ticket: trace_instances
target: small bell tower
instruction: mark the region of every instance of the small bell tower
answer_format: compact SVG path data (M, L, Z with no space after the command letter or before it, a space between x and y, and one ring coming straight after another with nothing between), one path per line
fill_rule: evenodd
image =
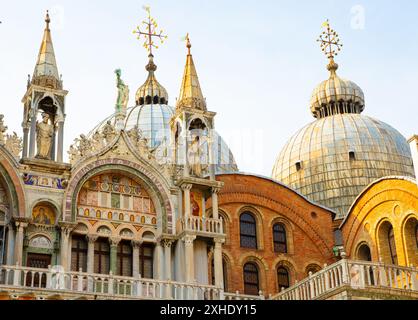
M28 78L27 90L22 100L24 107L23 124L23 148L22 159L38 159L63 163L63 157L64 124L65 120L65 98L69 91L63 90L63 83L58 71L51 35L50 26L51 20L48 11L45 19L46 25L37 61L32 78Z
M180 188L179 201L180 205L179 216L179 228L178 233L184 242L185 272L185 282L191 282L208 283L208 279L203 278L202 272L197 272L193 261L207 261L207 249L214 246L215 285L223 289L222 264L222 243L226 240L218 210L218 194L224 183L215 180L215 163L217 158L213 154L214 118L216 113L208 111L206 101L202 93L191 51L191 44L188 34L186 37L188 54L179 97L176 106L176 111L170 123L172 147L172 161L175 168L175 183ZM212 212L207 212L206 205L208 199L212 199Z

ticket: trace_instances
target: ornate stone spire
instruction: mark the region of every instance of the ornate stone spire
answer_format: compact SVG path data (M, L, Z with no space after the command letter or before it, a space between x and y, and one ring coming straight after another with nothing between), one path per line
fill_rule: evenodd
M180 91L180 95L177 104L177 108L188 107L194 108L206 111L206 102L201 89L193 59L191 53L191 45L189 37L189 34L187 34L185 39L187 43L188 54L187 55L186 64Z
M45 19L46 25L42 41L38 56L38 58L33 75L32 80L33 84L49 88L58 89L62 89L62 82L59 75L51 36L51 32L49 26L51 21L48 10Z
M155 76L155 72L157 69L153 59L154 57L152 52L153 48L158 49L158 45L154 42L154 38L158 40L162 43L167 39L167 35L163 35L163 30L157 31L158 25L155 19L151 17L149 5L144 7L148 15L146 20L141 23L147 27L143 31L139 25L132 33L137 34L138 41L144 38L143 46L148 51L149 55L148 54L149 61L145 68L148 72L148 77L144 84L136 91L136 105L153 104L168 104L168 95L166 90L157 80Z

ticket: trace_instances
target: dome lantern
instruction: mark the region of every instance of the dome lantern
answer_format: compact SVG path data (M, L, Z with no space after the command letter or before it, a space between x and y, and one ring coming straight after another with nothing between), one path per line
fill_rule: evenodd
M153 41L154 37L162 43L167 39L167 35L163 35L163 30L157 31L157 23L155 19L151 17L150 11L150 7L144 7L148 14L147 19L142 22L146 27L145 31L142 31L141 27L137 26L133 33L137 35L137 39L140 40L143 36L144 40L143 48L147 48L149 61L145 69L149 72L148 77L144 84L137 90L135 99L137 106L157 104L166 105L168 104L168 95L166 89L156 80L155 73L157 67L154 62L154 56L152 52L153 48L158 49L157 44Z
M327 68L330 73L329 79L321 83L313 92L310 104L311 111L314 117L318 119L338 114L359 114L364 111L365 101L362 89L352 81L343 79L337 75L338 65L333 59L341 51L342 45L338 34L330 26L328 21L323 24L325 30L317 41L321 43L321 48L329 60Z

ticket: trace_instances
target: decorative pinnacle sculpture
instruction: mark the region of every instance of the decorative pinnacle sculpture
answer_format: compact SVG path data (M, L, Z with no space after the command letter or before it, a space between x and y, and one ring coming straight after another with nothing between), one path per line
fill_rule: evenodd
M147 19L141 22L146 26L146 32L142 31L140 25L132 32L137 35L137 39L140 40L142 35L145 39L144 40L143 47L146 48L149 54L149 57L153 57L152 50L153 48L158 49L158 45L153 41L153 38L160 40L161 44L168 38L166 35L163 35L163 30L157 31L158 25L155 19L151 17L150 10L149 6L142 7L147 11L148 15Z
M320 42L320 46L322 50L327 57L330 61L328 68L331 72L338 70L338 64L335 63L334 58L341 50L343 46L339 37L339 36L335 30L331 28L330 24L328 19L327 21L323 23L322 27L326 28L325 29L320 36L317 42Z

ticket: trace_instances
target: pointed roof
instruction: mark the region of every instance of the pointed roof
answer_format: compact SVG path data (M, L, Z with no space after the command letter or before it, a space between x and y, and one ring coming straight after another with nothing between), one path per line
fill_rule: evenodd
M62 89L62 87L56 61L55 56L49 25L51 21L49 15L48 10L45 18L46 26L43 37L38 56L38 59L33 74L32 83L42 86L49 87L56 89Z
M206 111L206 102L201 89L193 59L191 53L191 45L188 34L186 37L187 43L188 52L185 69L182 82L179 99L177 103L177 108L188 107L194 108Z

